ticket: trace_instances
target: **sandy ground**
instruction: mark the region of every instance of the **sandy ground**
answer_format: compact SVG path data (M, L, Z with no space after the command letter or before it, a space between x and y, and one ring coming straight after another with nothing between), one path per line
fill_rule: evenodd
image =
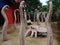
M19 45L19 26L18 24L17 28L13 33L9 34L8 35L8 41L2 41L2 37L0 33L0 45ZM47 45L47 37L40 37L36 38L26 37L25 40L25 45ZM53 44L54 45L58 45L58 43L56 39L54 39Z

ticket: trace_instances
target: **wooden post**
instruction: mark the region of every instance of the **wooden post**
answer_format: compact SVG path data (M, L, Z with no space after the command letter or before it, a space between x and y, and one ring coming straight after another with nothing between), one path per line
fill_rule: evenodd
M20 45L25 45L24 36L24 17L22 8L24 7L24 3L26 2L22 1L20 4L19 10L20 12L20 23L21 21L20 26Z
M1 11L2 15L3 16L5 20L2 30L2 37L5 42L7 39L7 29L6 31L8 24L8 20L5 12L4 11L6 8L9 9L6 7L10 7L7 5L5 5L2 9Z
M48 39L48 44L46 45L53 45L53 34L50 22L49 21L50 17L52 13L52 2L49 2L50 6L49 4L49 11L45 19L45 22L47 26L48 32L48 37L47 35Z

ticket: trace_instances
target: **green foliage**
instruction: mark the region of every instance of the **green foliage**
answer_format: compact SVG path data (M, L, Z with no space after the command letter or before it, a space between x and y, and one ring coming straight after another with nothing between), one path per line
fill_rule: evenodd
M42 7L42 2L41 4L39 0L25 0L28 10L39 9ZM39 6L39 7L38 8L38 6Z
M50 0L46 3L49 3L49 1L52 1L53 5L53 10L52 17L52 21L57 21L57 14L56 13L58 9L60 4L60 0Z
M53 5L53 10L55 13L60 6L60 0L50 0L47 2L52 1Z
M60 14L58 17L58 21L57 26L58 24L58 29L60 32Z
M42 7L40 11L44 11L42 12L47 11L48 11L48 7L49 6L46 5L42 6Z
M57 14L58 15L54 18L58 17L57 18L58 25L57 23L58 27L58 28L60 32L60 0L48 0L53 2L53 15L54 17L56 12Z
M58 15L58 25L57 23L59 31L60 31L60 9L57 11Z

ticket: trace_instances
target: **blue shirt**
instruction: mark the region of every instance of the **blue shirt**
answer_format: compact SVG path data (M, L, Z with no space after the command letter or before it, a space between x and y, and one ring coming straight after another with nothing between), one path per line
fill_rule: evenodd
M8 2L5 0L0 0L0 9L5 5L10 5L10 2Z

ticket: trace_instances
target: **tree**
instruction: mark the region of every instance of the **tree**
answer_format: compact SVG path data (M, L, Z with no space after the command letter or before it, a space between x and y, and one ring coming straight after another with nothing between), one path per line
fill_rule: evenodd
M53 2L53 15L55 15L55 13L57 13L57 16L54 16L57 17L57 21L58 21L58 28L60 30L60 0L48 0ZM56 21L56 18L55 18ZM57 16L58 16L58 17Z
M29 11L35 9L40 9L42 7L42 3L38 0L25 0L27 7ZM39 6L39 7L38 8L38 6Z
M60 32L60 9L57 11L58 15L58 21L57 26L58 24L58 29Z
M44 5L44 7L43 5L40 11L48 11L48 5Z

